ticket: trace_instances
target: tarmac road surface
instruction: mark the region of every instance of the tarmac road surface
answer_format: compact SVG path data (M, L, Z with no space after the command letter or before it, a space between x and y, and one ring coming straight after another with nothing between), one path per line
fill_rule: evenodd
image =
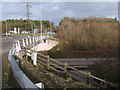
M0 89L2 89L2 63L4 63L4 57L5 59L8 55L9 49L12 48L13 45L13 41L25 38L27 36L13 36L5 37L5 36L1 39L0 37ZM4 68L4 67L3 66L3 68Z

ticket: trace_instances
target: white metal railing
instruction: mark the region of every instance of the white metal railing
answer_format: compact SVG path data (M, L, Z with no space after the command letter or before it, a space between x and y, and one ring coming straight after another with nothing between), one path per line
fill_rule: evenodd
M29 88L39 89L43 90L44 88L44 84L41 83L35 84L25 75L19 67L14 57L15 57L15 53L20 51L21 49L21 44L19 39L18 41L14 41L13 48L9 50L9 54L8 57L12 70L15 77L21 87L22 88L26 88L24 89ZM31 37L25 39L27 40L22 39L21 42L22 40L23 47L30 44L31 42L31 44L38 41L39 40L45 38L45 37L40 38L39 36L35 37ZM33 38L33 43L32 41ZM29 39L31 38L31 40Z
M11 67L14 75L16 79L21 87L22 88L36 88L37 90L38 87L25 75L21 70L16 62L14 57L15 49L13 48L9 50L9 55L8 56Z

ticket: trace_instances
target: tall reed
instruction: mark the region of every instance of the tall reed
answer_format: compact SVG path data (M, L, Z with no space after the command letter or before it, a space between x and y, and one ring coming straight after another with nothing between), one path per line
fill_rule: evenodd
M118 43L118 23L115 19L107 18L91 18L93 19L89 18L81 19L69 18L65 17L67 18L62 19L59 26L57 28L58 32L58 36L61 42L67 47L69 47L76 50L94 50L98 48L110 48L108 49L112 48L117 47Z

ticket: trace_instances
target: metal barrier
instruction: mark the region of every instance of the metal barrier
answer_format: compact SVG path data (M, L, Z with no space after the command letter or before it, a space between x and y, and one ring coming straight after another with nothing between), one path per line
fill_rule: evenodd
M46 66L48 70L53 70L57 72L61 72L61 71L65 73L65 74L70 73L77 76L82 78L85 79L86 79L88 85L90 86L90 80L91 78L100 82L101 83L102 82L107 85L109 85L113 87L118 87L118 86L111 83L107 81L97 77L90 74L90 72L84 72L80 70L75 68L68 65L66 64L68 63L62 63L52 58L51 58L48 56L42 55L44 54L37 53L37 62L38 62L42 65ZM32 51L29 47L25 48L26 55L25 53L26 57L27 57L27 53L33 54L32 53L33 51ZM68 69L68 68L77 72L81 74L86 76L88 78L85 78L78 74L70 71L66 69ZM17 44L15 44L16 46L16 51L18 48L18 52L20 50L19 47L19 45L16 45L19 44L17 41ZM35 42L33 37L33 43L38 41L36 38ZM59 68L61 70L57 70L55 67ZM28 44L30 42L25 42ZM53 38L51 39L56 40L58 39L53 39ZM98 86L103 87L105 86L100 86L100 85ZM27 41L27 39L25 40ZM28 51L29 49L29 53ZM27 59L29 58L25 58Z
M15 49L13 48L9 50L9 55L8 56L11 67L14 75L16 79L21 87L22 88L33 88L37 89L39 88L35 85L34 84L21 70L16 62L14 58Z
M19 67L16 61L15 60L15 53L21 51L21 45L20 41L22 41L22 40L17 40L19 41L14 41L13 44L13 48L9 50L9 54L8 57L12 70L15 77L17 81L21 87L21 88L25 88L26 89L31 88L37 90L44 90L44 85L41 83L34 84L22 71ZM24 38L22 43L23 45L24 48L25 44ZM27 38L26 41L26 45L30 43L27 42Z

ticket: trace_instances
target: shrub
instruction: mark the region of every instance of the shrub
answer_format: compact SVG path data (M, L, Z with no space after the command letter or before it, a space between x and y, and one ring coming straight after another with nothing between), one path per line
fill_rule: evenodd
M72 49L79 50L94 50L98 48L110 48L117 47L118 41L118 30L117 32L118 23L115 19L103 18L89 18L81 19L69 18L65 17L62 21L61 19L60 26L56 28L58 28L58 36L61 41L65 41L62 43L66 45L66 47L68 46L72 48ZM65 43L66 42L68 43Z

